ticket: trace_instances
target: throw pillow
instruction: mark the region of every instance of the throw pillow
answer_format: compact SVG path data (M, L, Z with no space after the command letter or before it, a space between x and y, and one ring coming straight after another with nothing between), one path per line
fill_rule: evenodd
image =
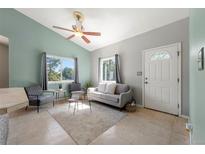
M105 92L106 84L104 83L100 83L98 86L98 90L99 92L103 92L104 93Z
M114 94L115 92L116 84L114 83L110 83L106 85L105 93L110 94Z

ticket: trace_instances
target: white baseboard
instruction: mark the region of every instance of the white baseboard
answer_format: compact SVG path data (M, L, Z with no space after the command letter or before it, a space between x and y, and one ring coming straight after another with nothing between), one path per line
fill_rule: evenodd
M185 115L180 115L178 116L186 119L189 119L189 116ZM145 107L141 104L136 104L137 107L143 108Z
M189 119L189 116L183 115L180 115L178 116L186 119Z

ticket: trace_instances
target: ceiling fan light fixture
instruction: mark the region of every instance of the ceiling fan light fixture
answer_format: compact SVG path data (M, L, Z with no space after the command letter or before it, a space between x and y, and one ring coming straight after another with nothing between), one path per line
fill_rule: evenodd
M79 32L75 32L75 36L79 36L79 37L83 36L83 33Z
M82 23L84 19L84 15L80 12L78 11L74 11L73 14L75 20L81 22Z

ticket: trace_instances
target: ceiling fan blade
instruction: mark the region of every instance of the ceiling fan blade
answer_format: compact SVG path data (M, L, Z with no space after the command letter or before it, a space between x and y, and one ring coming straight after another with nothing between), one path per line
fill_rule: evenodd
M65 39L70 39L74 37L75 35L74 34L72 35Z
M74 32L74 31L69 29L57 26L53 26L53 28L64 30L72 32Z
M80 37L88 44L90 43L90 40L86 37L84 35Z
M100 36L101 36L101 33L99 32L83 32L83 34L87 35Z
M76 31L77 31L77 29L76 25L72 25L73 30Z

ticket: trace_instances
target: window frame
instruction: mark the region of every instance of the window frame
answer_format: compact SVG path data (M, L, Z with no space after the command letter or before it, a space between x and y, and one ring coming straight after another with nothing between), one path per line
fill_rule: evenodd
M60 61L63 60L73 60L74 64L74 77L75 75L75 59L71 57L65 57L53 55L47 54L46 57L46 65L48 65L47 62L47 57L52 58L60 59ZM53 83L71 83L75 81L73 80L62 80L62 68L63 68L61 63L61 69L60 67L61 71L61 80L57 81L51 81L50 82L47 77L47 79L48 84ZM48 78L48 70L47 71L47 76Z
M171 55L166 51L160 51L162 52L158 52L151 55L151 61L162 60L166 60L171 58Z
M100 60L100 83L116 83L116 79L111 81L109 80L103 80L103 62L111 59L114 60L114 64L115 62L115 56L110 56L112 57L102 58ZM115 67L115 69L116 69L116 68Z

